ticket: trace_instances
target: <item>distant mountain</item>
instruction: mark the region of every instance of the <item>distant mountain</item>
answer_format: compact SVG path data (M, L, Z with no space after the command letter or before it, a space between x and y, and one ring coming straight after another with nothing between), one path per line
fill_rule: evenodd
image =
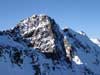
M34 15L32 16L27 18L21 21L12 29L11 29L4 31L0 31L0 74L3 75L100 75L100 48L97 44L93 43L83 31L78 33L69 28L64 28L66 29L61 30L57 23L50 17L46 15Z

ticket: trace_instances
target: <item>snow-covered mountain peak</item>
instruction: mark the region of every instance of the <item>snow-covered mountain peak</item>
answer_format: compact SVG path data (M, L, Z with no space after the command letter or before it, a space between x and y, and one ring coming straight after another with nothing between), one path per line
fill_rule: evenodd
M21 21L12 29L5 31L0 31L0 74L5 75L100 75L100 47L93 43L83 31L81 32L76 32L73 30L69 28L64 28L66 29L61 30L57 23L50 17L46 15L34 15L32 16L27 18Z
M52 21L54 20L49 17L49 16L41 14L42 15L32 15L32 16L25 19L19 22L15 28L16 30L16 27L18 31L19 30L21 34L21 35L25 36L24 35L33 31L34 30L36 30L40 28L44 27L44 32L46 28L47 29L50 29L52 25L55 25L50 23L54 22Z
M19 23L17 25L12 31L14 32L21 37L28 41L28 47L32 47L40 50L41 52L46 53L55 53L53 54L57 56L54 57L59 57L64 56L64 58L66 54L64 48L63 43L64 45L63 40L63 34L61 33L61 29L59 27L53 19L46 15L34 15L32 16L27 18L23 20Z

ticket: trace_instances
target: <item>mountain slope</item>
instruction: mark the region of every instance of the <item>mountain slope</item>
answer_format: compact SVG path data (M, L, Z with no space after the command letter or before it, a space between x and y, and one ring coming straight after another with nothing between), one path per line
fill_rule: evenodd
M100 39L94 38L92 38L91 41L92 41L99 46L100 46Z
M100 58L99 60L100 56L100 47L99 47L90 40L85 33L81 32L82 33L78 33L70 29L64 29L65 40L66 38L67 40L71 46L71 53L70 53L72 57L73 63L73 67L75 68L72 68L76 71L75 75L98 75L100 74L99 70L100 66Z
M100 64L100 47L93 43L87 36L84 32L82 32L78 33L69 28L65 28L64 30L61 30L54 20L46 15L34 15L32 16L27 18L19 22L13 29L5 31L0 32L0 74L5 75L100 75L100 70L99 72Z

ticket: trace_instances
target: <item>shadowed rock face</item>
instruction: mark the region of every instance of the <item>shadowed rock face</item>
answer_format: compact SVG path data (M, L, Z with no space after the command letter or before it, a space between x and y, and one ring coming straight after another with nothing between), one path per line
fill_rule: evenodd
M45 15L34 15L26 19L21 21L14 29L13 31L16 33L17 32L21 33L19 35L28 41L28 46L31 47L38 49L42 52L45 53L47 53L46 55L50 55L48 53L58 56L57 57L65 56L66 52L65 54L65 51L63 43L63 34L62 34L60 29L58 25L56 24L54 20L49 17Z

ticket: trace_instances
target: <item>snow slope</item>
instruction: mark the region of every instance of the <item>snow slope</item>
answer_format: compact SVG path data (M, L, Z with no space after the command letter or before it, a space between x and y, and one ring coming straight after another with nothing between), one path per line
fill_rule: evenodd
M92 41L99 46L100 46L100 39L94 38L92 38L91 41Z
M0 46L5 47L9 46L14 47L20 48L24 48L25 47L21 44L17 42L13 41L13 39L9 36L5 35L1 35L3 36L0 36Z

